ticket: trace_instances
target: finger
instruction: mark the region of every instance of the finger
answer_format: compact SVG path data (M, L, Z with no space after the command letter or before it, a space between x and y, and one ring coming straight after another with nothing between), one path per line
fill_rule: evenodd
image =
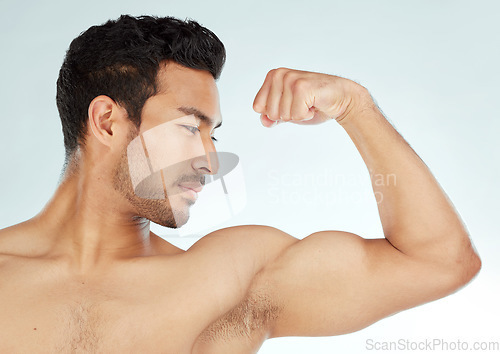
M279 108L281 98L283 89L283 81L284 69L275 69L272 76L272 83L267 99L265 113L271 120L275 121L280 119Z
M314 96L309 94L309 88L307 82L302 80L297 80L294 84L292 90L293 100L291 104L291 109L290 114L294 121L299 120L308 120L314 118L314 110L310 108L314 107Z
M260 113L265 113L267 99L272 82L272 70L267 74L263 84L260 89L256 95L256 96L253 103L253 108L255 112Z
M291 114L291 108L293 100L293 96L292 87L294 79L293 72L290 71L284 75L283 80L283 90L280 101L279 106L279 114L282 121L288 121L292 119Z
M270 128L276 126L278 123L278 121L274 121L269 119L266 114L261 114L260 118L261 120L262 125L267 128Z

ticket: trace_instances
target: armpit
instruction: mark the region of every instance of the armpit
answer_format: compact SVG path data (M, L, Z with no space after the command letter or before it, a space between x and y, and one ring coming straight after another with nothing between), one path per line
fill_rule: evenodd
M199 339L204 342L227 340L232 340L237 338L246 339L253 339L261 336L266 337L271 322L276 319L280 311L280 307L272 303L270 297L263 291L253 292L247 295L242 302L213 323L200 335Z

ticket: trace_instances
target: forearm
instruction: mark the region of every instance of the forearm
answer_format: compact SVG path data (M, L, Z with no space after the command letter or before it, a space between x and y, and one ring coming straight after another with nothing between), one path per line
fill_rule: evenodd
M360 153L369 171L385 236L393 246L409 256L448 261L462 262L463 258L474 256L466 230L453 206L425 164L386 119L373 102L368 92L362 87L356 99L361 101L340 123L352 140Z

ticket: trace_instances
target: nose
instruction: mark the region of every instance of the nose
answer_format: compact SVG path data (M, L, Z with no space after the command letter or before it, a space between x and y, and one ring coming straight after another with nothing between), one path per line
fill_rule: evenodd
M220 165L218 156L216 151L215 146L211 138L210 137L203 139L203 143L204 155L199 156L193 159L193 168L197 170L201 169L205 170L204 174L216 174L218 170Z

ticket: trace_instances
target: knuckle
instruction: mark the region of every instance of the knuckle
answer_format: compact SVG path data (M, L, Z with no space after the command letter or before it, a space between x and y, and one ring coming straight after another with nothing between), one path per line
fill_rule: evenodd
M268 72L266 76L266 79L272 79L274 77L276 69L273 69L269 71Z
M254 111L259 112L261 112L263 107L263 106L259 101L255 101L253 104L253 107Z
M289 69L283 67L279 67L279 68L274 69L274 73L275 77L282 78L288 71L289 73Z
M287 71L283 76L283 81L285 85L292 85L296 78L296 73L295 73L292 71Z
M305 91L308 88L309 84L307 80L302 78L299 78L293 82L292 88L292 92L297 93Z

